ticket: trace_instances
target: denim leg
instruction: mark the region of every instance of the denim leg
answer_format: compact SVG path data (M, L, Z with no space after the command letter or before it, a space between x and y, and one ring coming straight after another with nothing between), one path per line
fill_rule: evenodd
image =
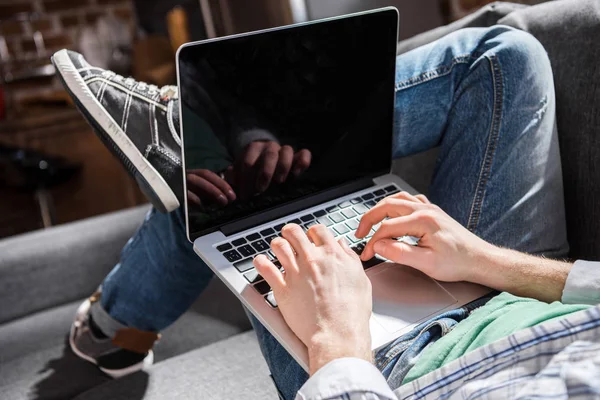
M399 56L397 60L394 158L400 157L441 146L430 190L430 199L463 225L484 239L495 244L531 253L557 257L568 253L561 167L555 121L555 96L551 66L545 51L539 42L527 33L503 26L473 28L457 31L435 42Z
M181 208L166 215L152 209L147 215L143 224L129 241L122 251L119 263L104 280L102 288L101 306L112 318L126 326L146 331L158 332L170 325L186 311L209 283L213 275L212 271L195 253L185 234L185 224Z
M555 124L555 103L552 73L545 50L530 34L504 26L488 28L469 28L452 33L437 41L399 56L396 65L396 95L393 158L403 157L439 146L440 152L430 190L430 199L466 227L484 239L496 244L524 251L552 256L564 256L568 251L565 223L561 168ZM262 349L275 381L285 398L292 398L307 378L305 373L259 322L253 320ZM410 361L428 344L440 337L442 330L435 323L423 336L418 328L411 333L413 337L420 337L417 343L405 357L402 343L391 349L396 358L385 364L390 383L400 382L410 367Z

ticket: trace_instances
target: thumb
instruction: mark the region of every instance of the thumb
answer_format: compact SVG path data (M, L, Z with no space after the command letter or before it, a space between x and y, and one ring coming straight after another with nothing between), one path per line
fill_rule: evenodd
M420 269L419 266L425 265L427 256L429 254L429 250L391 239L383 239L374 243L374 251L381 256L396 263L410 266L416 269Z

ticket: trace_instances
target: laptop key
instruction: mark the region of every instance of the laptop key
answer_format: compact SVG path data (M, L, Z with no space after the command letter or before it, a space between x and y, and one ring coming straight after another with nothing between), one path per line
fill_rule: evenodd
M346 209L342 211L342 213L346 219L349 219L354 217L357 215L355 211L354 210L350 208L351 209Z
M333 223L329 218L325 216L325 217L318 218L317 222L327 227L331 226Z
M326 215L326 211L324 210L320 210L313 213L313 215L317 218L318 218L322 217Z
M393 191L397 190L396 186L392 185L390 185L386 187L382 190L385 190L385 192L389 193Z
M238 261L242 259L242 256L235 250L230 250L223 254L226 259L230 262L234 262Z
M346 237L347 239L351 244L360 242L362 239L357 238L354 233L349 233Z
M275 226L274 225L274 229L278 232L282 232L281 231L284 226L284 224L279 224Z
M240 238L230 242L236 247L246 243L246 239L242 238Z
M374 195L379 196L383 196L385 194L385 190L383 189L379 189L374 192L373 191Z
M355 198L354 198L349 201L353 204L358 204L362 202L362 199L359 197Z
M300 220L303 222L309 222L315 219L315 218L312 214L308 214L301 217Z
M362 199L366 201L367 200L369 200L375 197L372 193L368 193L364 195L363 194Z
M358 204L353 207L354 211L359 215L361 215L367 212L368 210L369 209L362 204Z
M338 212L335 213L328 216L333 222L338 223L344 221L345 218Z
M334 225L334 229L338 234L342 235L348 232L349 232L349 228L344 224L339 224L335 226Z
M252 243L252 247L258 251L259 252L265 251L269 249L270 248L268 244L263 240L259 240Z
M260 234L265 237L267 237L275 234L275 230L273 228L270 228L260 231Z
M249 241L252 242L261 238L261 237L259 233L255 233L253 234L249 235L245 238Z
M349 201L345 201L341 203L338 206L342 209L350 207L353 204Z
M271 287L269 285L266 281L262 281L254 285L254 288L262 295L264 295L270 292L271 291Z
M253 247L247 244L238 248L237 249L242 256L247 257L248 257L255 254L256 252Z
M327 213L331 213L339 210L339 207L335 206L329 206L331 207L327 207L326 210Z
M254 268L253 264L253 260L252 258L248 258L242 261L236 262L233 264L236 269L240 272L243 273L250 270Z
M375 201L371 200L364 203L364 204L366 207L370 208L374 207L377 203Z
M316 221L312 221L310 222L305 225L307 229L308 229L313 226L316 225L320 224Z
M268 302L271 307L276 308L278 307L277 304L276 300L275 300L273 292L271 292L265 296L265 300Z
M262 276L254 269L247 272L243 275L250 284L259 282L263 280Z
M297 218L287 222L287 224L296 224L300 225L301 224L301 220Z
M271 236L270 236L264 239L270 246L270 243L278 236L273 235Z
M232 249L232 245L230 243L227 243L220 245L216 247L218 251L223 252Z
M346 221L346 225L352 230L356 230L357 229L359 225L359 221L357 219L353 219L349 221Z
M356 245L351 247L351 248L356 254L360 256L364 250L365 246L365 244L366 243L362 242Z

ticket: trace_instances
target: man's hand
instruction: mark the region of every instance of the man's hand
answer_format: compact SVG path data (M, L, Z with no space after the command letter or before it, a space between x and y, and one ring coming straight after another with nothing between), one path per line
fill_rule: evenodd
M236 200L236 195L229 184L217 174L209 170L203 169L186 171L187 191L189 201L199 207L202 207L211 204L215 204L221 206L225 206Z
M382 223L365 248L361 256L362 260L368 260L377 253L386 258L422 271L432 278L443 281L472 281L474 271L481 263L483 257L493 246L473 234L449 216L439 207L430 203L424 195L413 196L404 191L382 200L362 217L356 236L361 238L367 235L374 224ZM407 235L420 238L418 246L413 246L393 239Z
M290 224L284 227L282 231L283 238L274 239L271 244L273 251L285 270L284 274L263 255L256 256L254 263L258 271L272 288L280 310L289 327L308 348L311 375L327 363L335 359L345 357L358 357L372 362L371 341L369 323L372 307L371 284L364 271L358 257L345 242L338 242L327 228L321 225L311 226L306 235L298 225Z
M248 198L257 193L261 193L267 190L271 183L281 184L287 180L290 175L297 177L310 166L312 156L309 150L304 149L297 152L290 146L286 145L282 146L276 142L272 141L255 141L248 145L234 164L234 177L236 186L238 187L242 198Z
M432 278L443 281L466 281L476 283L519 296L529 297L548 302L560 300L568 274L572 267L572 263L551 260L497 247L476 236L449 216L439 207L430 203L424 195L412 196L404 191L383 200L363 216L355 236L363 237L368 233L373 225L382 222L381 226L372 237L361 256L364 260L368 260L376 253L395 262L410 266L423 272ZM417 247L393 239L407 235L420 238Z

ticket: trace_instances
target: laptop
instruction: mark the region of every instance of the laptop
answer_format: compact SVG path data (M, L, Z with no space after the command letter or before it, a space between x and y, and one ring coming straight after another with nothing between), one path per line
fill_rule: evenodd
M393 143L395 64L399 13L393 7L367 12L186 44L177 52L177 61L183 158L186 230L196 253L302 366L308 370L307 349L285 323L269 286L253 268L252 261L257 254L264 254L278 264L269 244L287 223L296 223L307 229L316 224L324 224L338 238L345 237L358 254L363 250L366 242L355 237L354 233L363 214L385 197L401 191L416 193L405 181L390 172ZM488 293L489 289L466 283L443 283L435 281L414 269L376 257L363 264L373 288L373 314L371 320L372 347L375 351L430 317L466 304ZM235 196L227 192L227 187L234 187Z

